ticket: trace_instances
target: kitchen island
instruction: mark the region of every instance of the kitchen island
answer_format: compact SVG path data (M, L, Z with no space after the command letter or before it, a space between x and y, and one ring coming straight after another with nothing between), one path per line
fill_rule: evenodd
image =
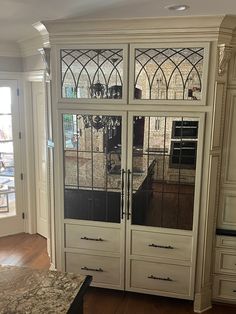
M90 276L77 275L55 271L37 270L25 267L7 266L0 265L0 314L43 314L45 313L50 314L83 314L83 297L91 281L92 277Z

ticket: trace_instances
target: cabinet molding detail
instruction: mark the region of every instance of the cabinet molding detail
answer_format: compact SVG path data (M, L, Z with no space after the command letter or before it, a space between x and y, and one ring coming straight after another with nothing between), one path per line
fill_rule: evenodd
M236 83L236 54L234 51L234 54L230 61L229 66L229 84L231 85L235 85ZM236 87L234 86L233 86L234 88Z
M225 83L217 83L216 86L216 97L215 102L214 125L213 136L212 145L212 149L216 150L214 149L220 148L222 140L223 133L224 117L224 112L225 92Z
M236 184L236 137L233 135L236 134L236 95L235 91L231 92L230 99L230 106L228 114L228 122L226 132L227 137L226 142L226 148L225 155L226 153L225 172L225 179L226 183L232 183Z
M225 191L221 194L220 206L220 210L218 220L218 227L223 227L229 229L236 229L236 215L235 211L236 203L236 194L235 192Z
M230 59L231 59L232 53L232 46L229 46L224 44L220 44L219 46L218 44L219 56L219 62L218 73L220 76L225 74L225 72L227 69L228 64Z

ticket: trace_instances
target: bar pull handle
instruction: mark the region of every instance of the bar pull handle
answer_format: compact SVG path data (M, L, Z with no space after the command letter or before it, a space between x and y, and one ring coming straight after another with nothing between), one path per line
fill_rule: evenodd
M174 249L174 247L169 245L167 246L154 244L152 243L153 244L148 244L149 247L161 248L166 249Z
M169 277L157 277L153 275L149 275L151 276L148 276L148 280L149 279L159 280L172 282L174 280Z
M124 176L125 172L124 169L122 169L121 174L121 208L122 220L123 218L125 213L124 212Z
M96 241L104 241L104 239L100 238L90 238L85 236L80 238L83 240Z
M131 172L129 168L127 172L128 176L127 191L127 218L128 220L131 215L130 210L130 198L131 192L130 194L131 181L130 183L131 177Z
M82 269L80 270L92 271L99 272L103 272L103 269L101 268L89 268L85 266L80 268Z

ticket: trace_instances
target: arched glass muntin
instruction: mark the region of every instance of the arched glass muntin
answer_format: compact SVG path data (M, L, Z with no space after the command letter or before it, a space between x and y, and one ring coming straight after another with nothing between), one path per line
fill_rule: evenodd
M142 93L141 99L166 99L201 100L202 88L203 58L204 60L204 48L137 48L135 51L135 80L134 84L135 88L141 89Z

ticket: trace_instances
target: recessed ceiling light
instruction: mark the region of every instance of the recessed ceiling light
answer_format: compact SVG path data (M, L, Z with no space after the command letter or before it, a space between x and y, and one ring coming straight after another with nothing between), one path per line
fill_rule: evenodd
M175 11L184 11L190 8L189 7L189 6L183 4L181 5L171 5L164 7L167 9Z

